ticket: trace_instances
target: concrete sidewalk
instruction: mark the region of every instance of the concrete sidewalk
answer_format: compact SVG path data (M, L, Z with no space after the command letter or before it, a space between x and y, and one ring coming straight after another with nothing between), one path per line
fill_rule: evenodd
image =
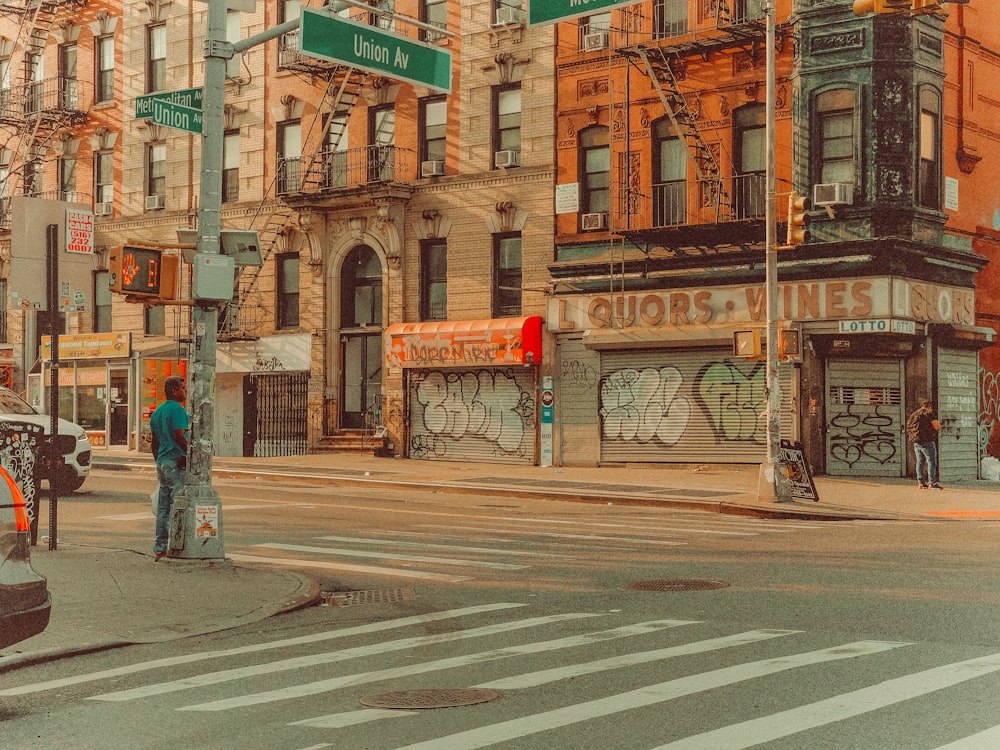
M693 465L548 468L476 463L437 462L373 457L359 454L314 454L279 458L215 458L212 472L217 479L258 477L343 486L415 487L459 494L470 489L493 496L546 498L552 500L689 509L775 518L841 521L850 519L911 520L1000 520L1000 483L972 481L938 491L918 490L912 480L815 478L819 502L800 500L786 504L758 499L758 465ZM154 564L148 548L123 549L62 544L51 552L42 538L32 552L32 565L47 578L54 603L51 623L45 632L0 652L0 672L70 654L96 651L133 643L157 642L227 629L319 601L319 587L307 577L289 570L237 565L229 561L187 561L168 558ZM149 455L97 450L94 463L96 472L151 473L155 470Z

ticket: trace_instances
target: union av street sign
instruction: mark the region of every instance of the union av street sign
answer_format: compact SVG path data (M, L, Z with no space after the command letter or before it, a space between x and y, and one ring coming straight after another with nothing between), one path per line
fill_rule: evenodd
M445 93L451 93L452 79L451 52L402 37L369 25L303 7L301 11L301 54L341 63L426 87Z
M561 21L580 16L591 15L606 9L612 9L637 3L642 0L528 0L528 26L541 25Z
M201 133L203 121L203 88L199 87L171 92L155 93L142 96L136 98L136 119L150 119L155 124L183 130L194 133Z

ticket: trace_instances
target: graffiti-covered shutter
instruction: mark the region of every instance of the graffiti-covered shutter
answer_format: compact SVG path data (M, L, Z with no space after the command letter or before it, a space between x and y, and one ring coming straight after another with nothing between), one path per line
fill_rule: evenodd
M826 411L827 437L827 473L834 476L903 476L906 447L901 389L903 374L903 361L896 359L864 360L832 358L828 360L826 375L827 389Z
M763 361L752 362L732 357L730 349L712 349L607 352L602 355L599 394L599 420L602 462L679 462L759 463L766 457L766 367ZM782 435L790 435L792 412L791 365L780 365L779 376L782 399Z
M978 357L976 350L947 349L942 347L938 349L938 395L937 412L942 425L939 435L939 474L942 482L974 479L978 478Z
M536 453L536 399L535 368L514 368L442 369L429 370L415 369L407 372L409 432L409 457L416 459L534 464Z

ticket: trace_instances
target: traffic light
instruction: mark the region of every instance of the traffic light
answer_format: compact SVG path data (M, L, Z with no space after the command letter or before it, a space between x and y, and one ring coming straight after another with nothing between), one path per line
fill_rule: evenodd
M938 0L912 0L911 6L911 10L918 13L936 13L943 12L942 3Z
M179 267L179 255L166 255L160 248L127 245L110 249L108 258L109 280L109 289L113 292L130 296L163 300L175 300L176 290Z
M810 235L807 228L811 220L808 212L811 208L811 199L793 192L789 194L786 246L795 247L810 240Z
M856 0L853 4L853 11L854 15L859 16L866 15L870 13L892 13L906 11L911 9L911 0ZM913 0L914 5L921 0Z

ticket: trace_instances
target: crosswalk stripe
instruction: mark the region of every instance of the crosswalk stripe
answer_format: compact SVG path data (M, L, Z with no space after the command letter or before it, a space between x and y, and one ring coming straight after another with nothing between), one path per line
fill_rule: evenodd
M253 510L275 508L316 508L315 504L293 503L272 503L268 504L226 504L225 509L227 512L237 510L244 510L249 509ZM154 515L150 512L140 512L125 514L105 515L96 517L102 520L124 521L143 520L150 519Z
M442 565L451 565L506 570L521 570L531 566L453 558L447 558L387 553L362 550L276 543L263 543L252 546L262 548L316 554L335 555L428 563Z
M910 644L895 642L863 641L811 652L780 657L723 668L641 688L605 698L582 702L566 707L489 725L424 742L409 745L396 750L473 750L509 740L514 740L540 732L633 709L657 704L681 697L796 668L883 652Z
M399 667L343 676L290 687L184 707L177 710L200 711L219 711L308 696L332 691L344 687L456 668L511 657L546 652L578 646L583 646L614 639L650 633L658 630L697 623L693 621L679 620L664 620L639 624L541 642L537 642Z
M659 746L656 750L739 750L883 708L995 672L1000 671L1000 653L946 665L882 682L875 685L795 708L775 713L768 716L742 722ZM974 745L980 749L990 745Z
M623 532L640 531L647 533L651 530L649 526L615 523L604 523L584 521L568 521L538 518L501 517L501 520L521 523L548 524L558 524L575 525L585 527L591 527L619 529ZM667 532L671 533L708 534L713 534L731 536L759 536L756 532L727 531L711 529L693 529L662 526L657 526L654 530L659 533Z
M333 729L338 729L379 720L404 716L411 716L417 713L412 711L389 709L361 709L302 720L288 723L288 726L307 726L312 728Z
M370 623L362 625L227 649L210 651L154 660L101 671L0 690L0 697L30 694L73 685L206 660L309 644L358 635L364 635L399 628L473 615L525 607L523 603L495 603L448 610Z
M457 641L567 621L602 616L594 613L569 613L544 616L511 622L498 623L471 629L413 637L332 652L313 654L267 663L203 674L183 679L94 696L90 700L120 702L178 691L190 688L216 684L290 670L339 662L429 645Z
M429 572L387 567L358 565L346 563L295 558L280 558L234 553L227 553L227 557L235 561L250 562L297 567L328 569L374 575L455 583L470 580L472 576L460 576Z
M996 726L981 732L937 748L936 750L983 750L983 748L993 748L1000 747L1000 726Z
M408 541L393 539L385 539L358 537L322 536L317 538L322 540L364 544L383 544L393 546L401 546L440 549L445 549L450 551L473 552L478 552L490 554L496 554L501 552L506 556L521 556L565 558L566 555L533 551L525 551L484 547L473 547L423 542Z
M639 538L620 536L584 535L559 533L543 531L505 529L482 527L424 524L424 528L456 530L464 532L473 531L501 534L505 533L523 536L538 536L549 538L570 539L588 541L603 541L626 542L630 544L643 544L673 546L686 546L688 542Z

